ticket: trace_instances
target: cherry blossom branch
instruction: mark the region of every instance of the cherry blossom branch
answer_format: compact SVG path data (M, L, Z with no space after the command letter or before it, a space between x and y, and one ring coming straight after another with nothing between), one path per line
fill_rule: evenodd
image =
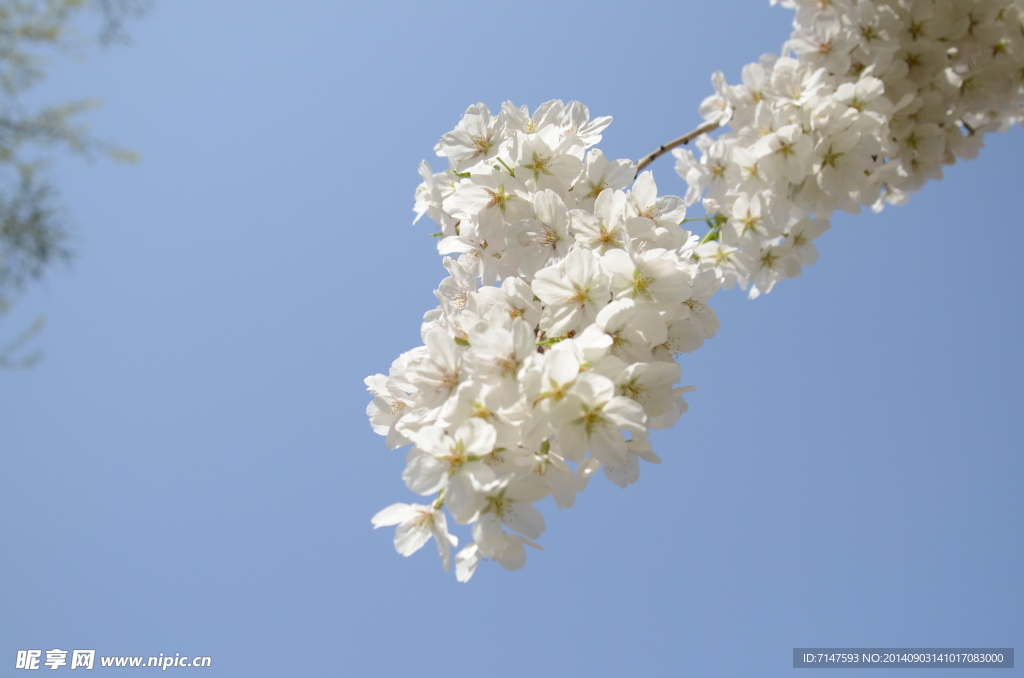
M637 175L645 169L655 160L666 153L680 146L688 144L689 142L703 134L710 133L721 126L722 121L708 121L690 132L657 148L657 149L641 159L637 165Z
M631 160L610 160L595 147L611 117L594 118L580 102L548 101L532 113L507 101L498 116L478 102L437 145L450 167L437 174L423 161L414 211L437 222L447 276L434 291L440 305L423 316L422 345L400 355L387 372L364 380L374 399L366 410L373 428L392 449L411 445L402 479L425 503L393 503L370 518L374 527L394 526L396 552L408 557L433 538L445 570L454 564L458 581L468 581L481 561L490 558L509 571L519 569L547 525L535 503L547 497L566 509L598 469L621 488L639 479L639 460L658 463L648 438L650 430L670 428L687 409L676 354L692 352L717 333L720 320L707 303L717 290L739 285L753 299L818 259L813 240L830 227L831 212L898 204L952 160L974 156L985 132L1018 124L1024 117L1024 51L1015 49L1024 26L1024 0L958 0L985 29L963 33L957 21L929 27L929 35L949 56L912 69L884 67L917 37L910 28L936 0L874 0L845 11L822 0L772 0L799 10L785 57L767 56L743 69L743 84L729 85L720 73L712 77L716 93L701 110L736 113L701 160L682 152L675 168L689 186L686 198L658 195L649 164L669 152L725 125L726 120L709 121L642 158L630 176ZM908 119L888 93L922 92L936 111L958 112L927 121ZM459 540L448 531L448 518L472 531L472 540L453 556ZM871 44L864 43L864 25L893 27ZM703 197L708 216L684 219L687 207ZM705 220L709 230L699 241L683 224ZM957 121L973 140L951 128Z

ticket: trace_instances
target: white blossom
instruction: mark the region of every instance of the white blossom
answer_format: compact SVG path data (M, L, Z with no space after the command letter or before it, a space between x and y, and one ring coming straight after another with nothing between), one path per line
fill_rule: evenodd
M684 198L660 194L652 172L637 173L631 160L611 160L595 147L611 118L593 118L580 102L550 101L533 110L506 102L496 116L483 104L474 104L435 148L450 166L438 174L423 162L413 211L437 222L447 275L435 291L439 306L423 315L422 345L399 355L386 375L368 377L370 423L392 448L411 444L402 478L410 491L433 498L430 504L394 504L372 517L373 526L396 525L395 548L408 556L434 537L446 569L457 538L448 533L447 513L473 537L455 557L456 579L467 582L485 559L511 570L521 568L546 527L537 503L549 496L558 508L569 508L598 470L622 488L639 480L640 460L659 463L648 439L651 429L673 427L687 408L676 354L694 352L719 330L719 318L709 304L718 290L738 286L755 298L818 260L816 241L831 225L831 213L898 204L956 160L975 156L985 134L1024 121L1024 3L1015 0L778 0L796 13L793 30L779 55L765 55L742 70L740 84L730 84L722 73L712 75L713 92L700 106L701 115L724 128L715 136L701 135L690 149L675 149L676 168L687 184ZM705 208L706 233L691 233L684 224L688 206Z

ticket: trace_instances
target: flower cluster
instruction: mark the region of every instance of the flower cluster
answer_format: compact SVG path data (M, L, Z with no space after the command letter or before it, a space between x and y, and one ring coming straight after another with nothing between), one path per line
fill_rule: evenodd
M497 115L477 103L436 147L449 169L437 174L424 161L414 210L439 224L439 249L449 274L435 291L440 305L423 318L422 345L398 357L388 374L368 377L370 422L392 448L410 445L403 478L410 491L431 498L423 504L393 504L372 517L375 527L395 525L395 548L408 556L434 537L446 570L457 542L447 520L471 527L472 541L455 556L457 579L467 581L483 557L517 570L546 525L535 503L549 496L559 508L569 507L597 469L623 487L639 478L639 460L659 462L647 440L650 429L671 427L686 408L675 354L693 351L718 330L718 319L706 303L718 289L738 284L757 296L817 259L814 240L829 227L832 211L897 204L952 162L975 155L985 134L1024 121L1024 0L773 0L796 10L795 29L781 53L745 67L741 85L728 85L720 72L712 78L716 91L700 108L708 123L644 159L642 166L671 146L727 123L730 128L714 139L704 133L696 139L700 155L677 149L677 170L690 186L685 198L658 195L653 177L628 160L611 160L594 147L611 118L591 119L584 105L551 100L533 112L507 103ZM700 239L682 227L687 206L702 199L710 230Z
M715 259L727 281L751 286L751 297L770 290L777 280L795 276L818 257L812 241L829 227L829 217L835 209L856 213L863 205L878 210L886 203L899 204L929 179L942 177L942 166L976 155L985 133L1006 128L1024 119L1024 1L1012 0L773 0L797 11L793 31L780 56L768 55L742 69L742 84L729 86L720 72L712 78L717 93L704 101L701 112L706 119L729 123L730 129L715 139L705 136L697 140L701 158L688 150L676 150L677 170L689 184L688 205L704 195L711 229L696 253L699 257Z
M686 408L675 354L695 350L718 329L717 316L705 303L721 284L712 264L694 259L697 238L681 227L686 209L681 197L659 196L653 177L627 160L610 160L594 146L611 118L590 119L588 109L577 102L550 101L532 113L507 102L497 116L481 103L469 108L455 130L443 136L437 148L450 169L437 175L423 162L415 212L428 215L441 227L439 247L449 274L435 291L440 305L425 316L421 331L424 345L398 357L387 376L376 375L365 380L374 397L367 411L373 426L393 448L412 443L403 478L410 491L432 498L428 504L394 504L373 517L374 526L396 525L395 546L409 556L434 537L446 569L457 539L449 533L445 510L457 524L471 525L473 541L455 557L457 579L467 581L481 558L491 558L507 569L519 569L546 525L535 503L550 496L558 507L569 507L597 468L622 487L637 480L640 460L659 462L646 438L650 429L671 427Z

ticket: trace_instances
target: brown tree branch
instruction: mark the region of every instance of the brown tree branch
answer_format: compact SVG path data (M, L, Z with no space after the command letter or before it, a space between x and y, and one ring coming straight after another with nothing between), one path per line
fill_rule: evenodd
M703 134L713 131L721 126L722 121L708 121L690 132L680 137L661 146L643 158L638 162L636 171L637 175L645 169L655 160L662 155L680 146L688 144L689 142Z

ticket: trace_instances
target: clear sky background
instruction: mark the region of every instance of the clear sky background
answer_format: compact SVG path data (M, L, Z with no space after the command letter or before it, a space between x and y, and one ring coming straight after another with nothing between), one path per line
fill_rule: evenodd
M691 410L654 442L664 464L643 467L640 482L623 491L599 475L568 512L545 506L548 529L524 570L512 574L485 562L467 586L443 572L431 545L408 560L394 553L391 529L372 531L369 517L391 502L416 500L400 481L405 451L390 451L366 422L364 379L419 342L419 323L444 272L429 223L410 225L418 164L471 104L579 99L596 115L615 116L600 146L610 157L638 157L700 123L696 111L719 68L735 83L743 65L779 47L788 34L791 13L762 1L478 3L212 2L173 0L129 27L134 43L57 65L38 97L51 102L98 96L105 105L88 116L93 130L141 153L137 166L63 159L50 170L75 229L73 265L54 271L0 322L4 341L44 313L49 324L34 343L46 356L32 371L0 373L0 675L12 674L17 649L95 649L98 655L208 655L208 676L807 676L844 674L791 668L792 647L1024 647L1024 495L1021 283L1023 130L992 137L978 160L951 168L904 207L837 219L819 242L822 261L753 303L734 290L712 300L723 322L720 334L682 362ZM666 157L652 166L662 194L686 191Z

